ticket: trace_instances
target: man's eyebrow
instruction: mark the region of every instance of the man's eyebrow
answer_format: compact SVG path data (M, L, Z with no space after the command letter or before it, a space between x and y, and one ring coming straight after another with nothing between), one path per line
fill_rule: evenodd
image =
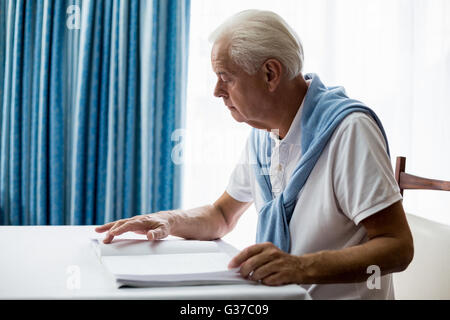
M233 75L233 73L229 71L219 71L215 73L220 76L221 75Z

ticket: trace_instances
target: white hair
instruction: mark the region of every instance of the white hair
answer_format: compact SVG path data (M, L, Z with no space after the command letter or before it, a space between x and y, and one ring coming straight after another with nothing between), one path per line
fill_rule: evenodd
M286 70L288 78L292 79L301 73L304 59L302 44L299 38L295 32L280 16L273 12L256 10L245 10L234 15L221 24L209 37L209 41L214 43L222 39L226 39L230 40L229 53L231 60L249 74L254 75L267 59L272 58L276 59L283 65Z

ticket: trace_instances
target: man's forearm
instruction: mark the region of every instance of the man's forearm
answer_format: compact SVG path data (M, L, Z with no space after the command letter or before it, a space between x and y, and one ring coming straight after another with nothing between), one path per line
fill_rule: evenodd
M333 251L323 251L304 255L300 257L302 272L305 276L301 282L310 284L315 283L332 283L361 282L366 281L370 275L367 272L367 267L374 264L380 268L381 275L404 270L410 262L412 258L410 252L404 250L404 247L398 239L386 237L379 237L371 240L361 245Z
M224 218L219 208L213 205L207 205L187 210L177 210L169 211L171 228L170 229L170 234L176 236L188 239L207 240L219 239L229 231L229 227Z

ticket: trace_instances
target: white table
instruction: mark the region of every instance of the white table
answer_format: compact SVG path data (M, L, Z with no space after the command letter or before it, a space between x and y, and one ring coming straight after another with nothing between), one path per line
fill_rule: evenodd
M0 299L165 299L169 300L226 299L295 299L302 300L311 298L301 286L291 285L275 287L248 284L147 288L125 288L117 289L113 279L106 271L90 246L90 238L100 237L94 230L94 226L0 226ZM225 249L228 245L220 241Z

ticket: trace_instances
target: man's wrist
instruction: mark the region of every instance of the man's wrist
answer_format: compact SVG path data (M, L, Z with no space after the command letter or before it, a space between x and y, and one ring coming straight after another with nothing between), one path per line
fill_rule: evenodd
M316 283L318 275L318 271L316 267L317 265L317 260L319 252L314 254L307 254L300 256L296 256L297 260L297 266L299 277L297 283L304 284L309 284Z
M165 215L167 218L167 219L169 226L169 231L170 235L176 236L177 234L177 228L179 217L181 211L179 210L167 210L169 211L165 211Z

